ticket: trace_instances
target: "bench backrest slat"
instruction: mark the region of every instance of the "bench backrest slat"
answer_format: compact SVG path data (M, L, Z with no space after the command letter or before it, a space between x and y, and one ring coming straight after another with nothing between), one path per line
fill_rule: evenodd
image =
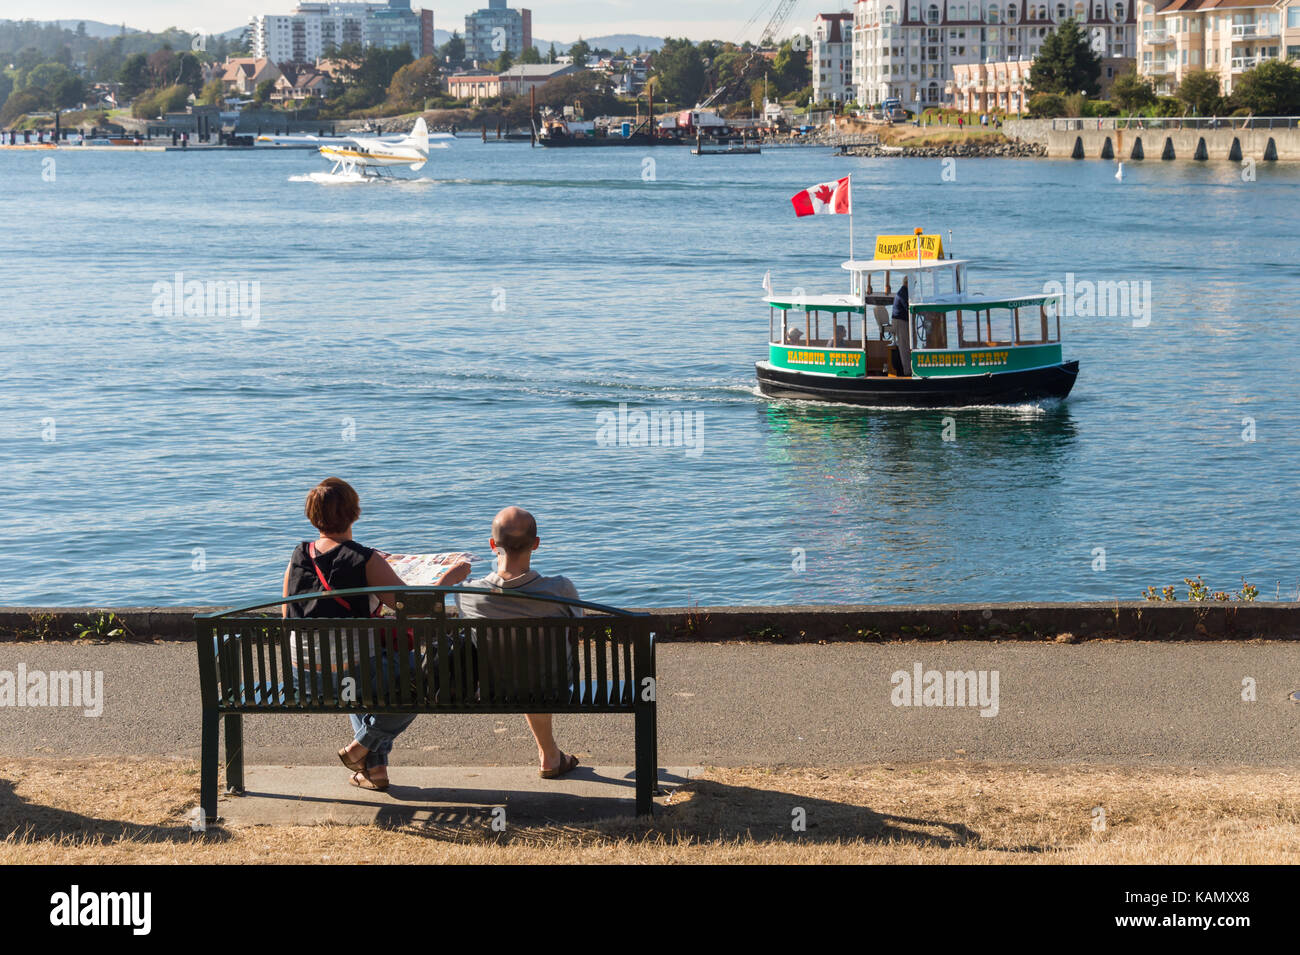
M418 616L400 610L397 618L287 618L236 613L201 615L196 621L204 702L224 710L247 712L268 708L315 712L436 711L440 709L519 708L526 712L552 710L628 711L637 706L637 688L642 672L653 671L653 644L646 617L598 607L598 616L537 618L525 615L535 602L520 600L521 617L506 619L446 617L443 590L419 588L420 605L409 588Z

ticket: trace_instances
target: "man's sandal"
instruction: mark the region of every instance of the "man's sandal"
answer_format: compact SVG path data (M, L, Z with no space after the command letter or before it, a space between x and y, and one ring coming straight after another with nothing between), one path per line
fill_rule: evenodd
M389 781L385 780L382 784L377 784L370 778L368 769L354 773L350 780L351 785L365 790L383 792L388 790L390 785Z
M564 776L578 767L579 761L577 757L573 755L567 755L562 752L559 766L551 770L539 769L539 776L544 779L555 779Z

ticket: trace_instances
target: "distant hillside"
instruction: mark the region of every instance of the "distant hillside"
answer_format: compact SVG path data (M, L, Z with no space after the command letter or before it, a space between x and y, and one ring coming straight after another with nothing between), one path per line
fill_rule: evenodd
M633 34L616 34L606 36L584 37L585 41L594 49L608 49L614 52L621 47L629 53L639 47L645 52L655 51L662 48L664 38ZM564 44L566 51L570 44Z
M121 24L111 24L93 20L77 20L65 19L63 20L37 21L45 23L51 23L59 27L75 31L80 23L84 23L87 36L94 38L109 38L120 35L123 29ZM126 34L143 32L126 26Z

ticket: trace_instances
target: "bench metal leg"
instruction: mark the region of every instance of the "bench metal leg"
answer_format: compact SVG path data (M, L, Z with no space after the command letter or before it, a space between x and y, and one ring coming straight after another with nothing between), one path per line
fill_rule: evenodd
M217 818L219 751L219 715L215 709L204 708L202 717L201 746L201 790L200 794L201 806L206 820L210 823Z
M657 785L657 742L656 711L653 703L636 708L635 714L635 745L636 813L639 817L653 815L653 798Z
M244 754L243 747L242 714L230 714L225 717L225 737L226 759L225 765L226 781L226 793L231 794L244 794Z

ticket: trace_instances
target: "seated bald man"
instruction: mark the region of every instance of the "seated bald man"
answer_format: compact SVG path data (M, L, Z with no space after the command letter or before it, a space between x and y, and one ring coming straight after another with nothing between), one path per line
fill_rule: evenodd
M465 582L467 588L498 589L522 594L579 599L576 587L567 577L545 577L531 569L531 555L540 545L535 518L524 509L512 506L500 511L494 518L489 546L497 556L497 570L483 577ZM456 598L461 615L467 618L515 618L523 616L582 616L581 608L542 601L524 601L489 595L462 594ZM573 771L579 764L578 757L561 752L553 737L552 714L528 714L526 719L537 743L540 763L539 775L543 778L554 779Z

